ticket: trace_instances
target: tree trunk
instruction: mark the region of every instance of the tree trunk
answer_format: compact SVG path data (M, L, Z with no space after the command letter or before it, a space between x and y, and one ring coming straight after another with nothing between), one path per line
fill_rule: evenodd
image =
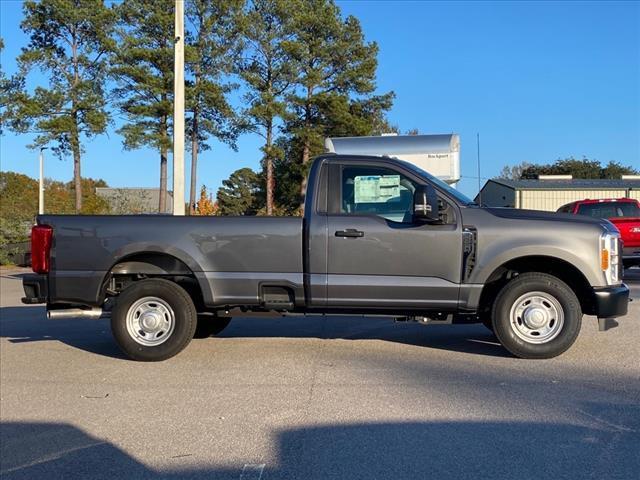
M266 205L267 215L269 216L273 215L274 186L272 150L272 134L273 126L270 120L267 125L266 134L265 164L266 174Z
M193 120L191 136L191 142L192 146L191 153L191 165L190 188L189 212L191 215L195 214L197 179L197 168L199 144L199 127L198 123L199 111L199 107L198 82L200 74L200 67L198 63L196 66L196 71L194 77L194 87L195 99L193 109ZM202 38L200 38L199 44L199 52L202 52ZM202 35L202 24L200 30Z
M79 144L77 141L73 146L74 172L75 203L75 208L76 214L80 214L82 207L82 194L81 171L81 158Z
M78 116L75 105L76 103L74 94L72 98L71 116L72 122L70 134L70 144L72 152L74 171L73 176L75 196L75 213L80 215L82 207L82 194L81 171L81 156L78 126Z
M198 151L199 145L197 131L197 113L194 112L193 125L193 130L191 136L192 149L191 156L191 166L190 189L189 211L191 215L195 214L197 179L197 173Z
M303 142L302 157L301 159L303 167L309 162L310 156L310 150L309 141L306 137ZM307 175L303 174L300 193L301 195L301 206L303 206L305 198L307 185Z
M301 160L303 168L303 177L301 183L301 188L300 192L301 204L300 208L303 212L304 208L307 184L306 166L310 159L310 132L309 132L311 124L311 108L310 103L313 92L313 87L308 86L307 89L307 93L305 109L305 118L304 122L305 126L305 135L303 139L303 144Z
M74 28L72 35L72 52L73 70L74 76L71 91L71 105L72 129L70 133L71 146L73 155L74 167L75 210L76 214L80 214L82 207L82 194L81 171L81 158L78 120L77 92L76 90L80 81L79 76L78 45Z
M159 200L159 213L166 213L167 211L166 199L167 195L167 160L168 154L167 141L167 126L166 124L167 120L165 116L161 120L162 123L161 128L160 162L160 177Z
M159 202L159 213L166 213L167 209L166 205L167 187L167 147L161 147L160 156L160 179Z
M266 212L268 216L274 215L273 214L274 183L273 172L272 147L273 125L273 116L266 121L265 163L264 167L266 171ZM272 62L270 55L267 59L267 65L269 65L267 75L267 91L272 94L272 72L271 68Z

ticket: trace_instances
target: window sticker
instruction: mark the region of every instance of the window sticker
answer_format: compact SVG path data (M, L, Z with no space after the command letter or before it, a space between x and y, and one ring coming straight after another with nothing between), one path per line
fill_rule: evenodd
M370 176L356 176L354 180L354 199L355 203L384 203L391 199L400 195L400 175L372 175Z

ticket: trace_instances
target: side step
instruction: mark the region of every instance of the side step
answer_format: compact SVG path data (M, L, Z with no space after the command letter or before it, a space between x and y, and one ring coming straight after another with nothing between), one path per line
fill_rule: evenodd
M277 286L262 286L262 303L264 308L269 310L288 311L293 310L294 306L294 301L293 292L286 288Z

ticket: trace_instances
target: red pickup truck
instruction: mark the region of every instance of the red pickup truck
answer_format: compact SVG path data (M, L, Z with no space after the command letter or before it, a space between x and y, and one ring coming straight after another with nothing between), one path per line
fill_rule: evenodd
M613 223L620 232L623 245L623 264L625 268L640 264L640 201L629 198L621 198L619 199L598 199L592 200L588 199L573 202L560 207L556 212L563 213L578 214L607 219Z

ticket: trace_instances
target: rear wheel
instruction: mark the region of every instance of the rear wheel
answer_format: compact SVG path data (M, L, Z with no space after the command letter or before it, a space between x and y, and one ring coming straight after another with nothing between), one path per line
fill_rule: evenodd
M507 283L498 294L492 310L492 326L497 338L508 351L520 358L552 358L566 351L575 341L580 331L582 315L580 304L575 294L567 284L552 275L541 273L524 273Z
M216 335L220 333L229 325L231 318L229 317L218 317L214 315L198 314L197 319L197 327L193 338L200 339Z
M196 327L196 310L192 300L186 291L175 283L162 279L146 279L132 284L119 295L111 315L111 325L114 338L124 353L134 360L147 361L159 361L173 357L185 348L193 337Z

